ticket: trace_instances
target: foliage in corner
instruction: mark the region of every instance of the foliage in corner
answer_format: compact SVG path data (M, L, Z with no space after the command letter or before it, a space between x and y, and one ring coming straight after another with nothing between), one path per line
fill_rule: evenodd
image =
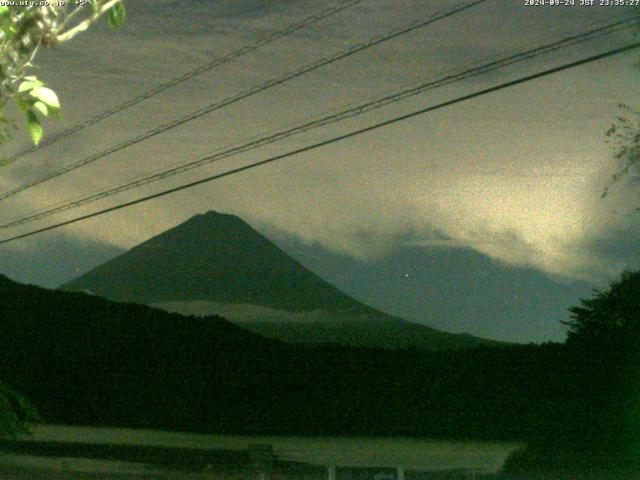
M606 197L613 186L624 178L632 177L636 178L640 177L640 111L637 110L626 104L619 104L620 112L618 117L611 127L606 133L608 143L612 141L615 145L615 151L614 156L618 163L617 169L602 194L602 198ZM640 7L637 7L636 27L634 33L636 39L640 38ZM635 210L640 212L640 206ZM640 61L635 65L640 66Z
M567 344L586 347L593 353L596 348L600 349L605 347L609 350L615 347L616 355L624 352L635 353L640 339L640 272L625 271L619 280L612 282L608 291L594 291L592 298L581 300L581 305L570 308L571 320L563 323L569 327Z
M511 455L502 471L518 478L591 479L595 478L620 479L640 478L640 351L638 347L640 340L640 271L626 271L604 291L595 290L590 298L581 300L580 305L570 308L571 320L563 323L569 327L564 359L556 365L553 374L558 378L564 378L564 399L556 408L565 408L565 414L536 437L531 438L526 447Z
M82 2L58 1L45 6L14 6L0 5L0 144L4 143L12 137L12 133L17 127L17 122L5 116L5 109L10 102L14 102L18 109L23 113L26 129L33 142L37 145L43 136L42 118L57 114L60 109L60 103L56 93L41 80L29 74L38 51L42 47L52 47L68 41L87 29L101 17L106 16L108 24L112 27L117 27L123 24L126 14L122 0L87 0Z
M619 104L621 112L616 121L606 133L609 142L615 143L615 158L618 162L618 166L616 171L612 176L610 183L605 189L602 195L603 198L608 194L612 186L623 178L631 176L635 178L640 177L640 112L624 104Z

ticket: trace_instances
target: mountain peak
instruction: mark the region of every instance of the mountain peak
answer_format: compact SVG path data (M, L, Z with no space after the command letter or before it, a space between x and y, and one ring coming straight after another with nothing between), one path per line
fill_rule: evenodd
M259 235L254 229L240 218L234 215L222 213L214 211L209 211L202 214L198 214L190 218L186 221L146 241L139 245L154 244L169 239L174 239L179 238L180 240L213 239L217 236L232 233L237 235L241 232L246 235Z
M151 303L200 300L227 303L258 305L292 311L300 311L320 309L335 310L370 311L369 307L358 302L323 280L292 258L239 217L214 211L194 216L185 222L154 237L62 287L67 290L89 290L98 295L116 300Z
M193 217L195 217L204 216L202 217L213 218L232 218L240 220L240 218L235 215L222 212L219 212L214 210L210 210L202 214L198 214Z
M184 223L195 222L220 223L238 223L247 224L241 218L235 215L216 211L214 210L210 210L202 214L196 214Z
M238 216L211 211L201 214L195 215L184 222L149 239L134 247L130 252L137 252L144 250L151 251L150 255L158 255L162 250L166 254L173 250L174 254L168 261L179 264L190 263L189 257L206 257L204 264L195 266L198 270L202 268L216 256L219 261L222 256L238 257L238 255L245 256L243 252L254 248L258 250L268 248L269 241ZM145 262L150 261L149 257Z

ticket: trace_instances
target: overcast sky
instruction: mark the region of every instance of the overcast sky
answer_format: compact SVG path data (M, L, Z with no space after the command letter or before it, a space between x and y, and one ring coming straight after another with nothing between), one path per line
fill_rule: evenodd
M615 164L604 134L618 114L618 103L638 104L638 52L631 52L466 102L274 164L0 248L1 270L21 280L51 286L192 216L211 209L240 215L341 288L388 311L444 329L522 341L562 338L558 320L572 301L619 274L625 268L639 268L639 216L631 213L640 200L633 189L616 188L604 201L600 197ZM526 7L523 0L491 0L465 12L346 59L139 144L0 203L1 222L180 163L191 161L262 134L290 127L321 113L333 112L439 76L629 17L634 10L617 7ZM38 72L62 97L63 118L46 124L46 133L56 132L211 59L233 51L330 5L325 1L171 0L130 0L126 25L115 32L101 25L71 43L39 55ZM379 34L462 4L459 0L364 0L357 6L190 81L0 170L0 189L10 189L199 108ZM547 68L632 42L631 33L620 33L425 94L339 124L317 130L24 227L1 231L4 237L263 158ZM4 148L9 155L29 145L21 138Z

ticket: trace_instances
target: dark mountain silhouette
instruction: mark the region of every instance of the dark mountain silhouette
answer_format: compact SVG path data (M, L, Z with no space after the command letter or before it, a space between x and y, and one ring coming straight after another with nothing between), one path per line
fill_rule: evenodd
M294 311L324 309L332 311L348 309L357 312L367 312L371 310L322 280L290 257L238 217L213 212L194 217L182 224L146 241L88 273L62 286L65 290L87 290L97 295L120 301L133 301L146 304L164 302L199 300L238 304L252 304Z
M141 303L185 314L219 314L255 333L293 343L336 343L345 345L394 348L412 347L431 349L467 348L490 342L470 335L450 334L383 313L356 301L310 271L238 217L209 211L150 239L61 287L65 290L87 292L114 300Z
M562 387L549 382L550 372L563 362L562 350L556 347L513 346L483 347L456 352L429 352L417 350L378 350L331 345L317 346L288 345L253 334L219 317L188 317L133 303L118 303L85 293L57 291L19 284L0 275L0 380L33 401L46 422L81 425L137 427L238 434L427 435L463 437L517 438L531 429L542 429L558 415L566 415L558 405L570 404L562 395ZM544 394L534 395L543 383Z

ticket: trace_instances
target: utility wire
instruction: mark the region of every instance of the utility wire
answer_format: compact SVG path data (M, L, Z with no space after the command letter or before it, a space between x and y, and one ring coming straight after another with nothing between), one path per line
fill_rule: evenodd
M633 18L595 29L519 53L513 54L503 58L431 81L425 82L417 86L332 114L308 122L289 129L255 139L244 144L221 151L201 159L177 166L151 175L145 176L122 185L114 187L48 208L8 222L0 225L0 230L32 222L65 211L76 208L144 185L255 149L304 132L366 113L437 88L503 68L564 48L613 33L633 26L637 20Z
M424 108L366 127L320 142L300 148L240 167L236 168L198 180L94 212L18 235L0 240L1 245L78 222L145 202L236 174L335 143L369 132L440 109L521 84L589 63L633 50L640 47L640 42L638 42L579 60L488 88L432 106Z
M41 177L31 182L4 193L0 194L0 201L8 198L35 186L56 178L92 163L109 155L156 136L191 121L274 87L365 50L373 47L462 12L476 5L483 3L489 0L473 0L473 1L457 7L444 13L436 13L426 20L417 21L383 35L373 37L366 42L354 45L348 49L306 65L277 78L272 79L232 96L211 104L198 110L118 144L100 152Z
M398 93L391 94L357 106L351 105L345 110L331 114L325 113L313 116L307 123L278 132L259 135L250 138L242 145L224 147L220 152L205 159L184 163L178 163L173 167L156 173L142 175L128 183L91 194L83 194L56 204L33 212L26 217L19 218L0 225L1 229L25 223L90 203L112 195L193 169L278 141L284 138L330 124L340 120L382 107L394 101L399 101L417 94L514 64L534 57L623 30L636 26L637 18L633 18L610 24L584 33L569 37L523 52L485 62L473 62L469 68L459 73L451 74L457 69L449 69L446 76L435 81L423 82Z
M8 164L82 130L163 92L195 77L212 70L240 57L253 52L282 38L290 35L313 24L343 11L362 2L364 0L343 0L338 5L326 9L319 13L306 17L302 21L290 25L282 30L276 31L267 37L252 44L236 50L224 56L200 65L166 82L153 87L134 97L120 104L102 112L82 122L68 128L46 139L37 146L32 146L21 151L2 162Z

